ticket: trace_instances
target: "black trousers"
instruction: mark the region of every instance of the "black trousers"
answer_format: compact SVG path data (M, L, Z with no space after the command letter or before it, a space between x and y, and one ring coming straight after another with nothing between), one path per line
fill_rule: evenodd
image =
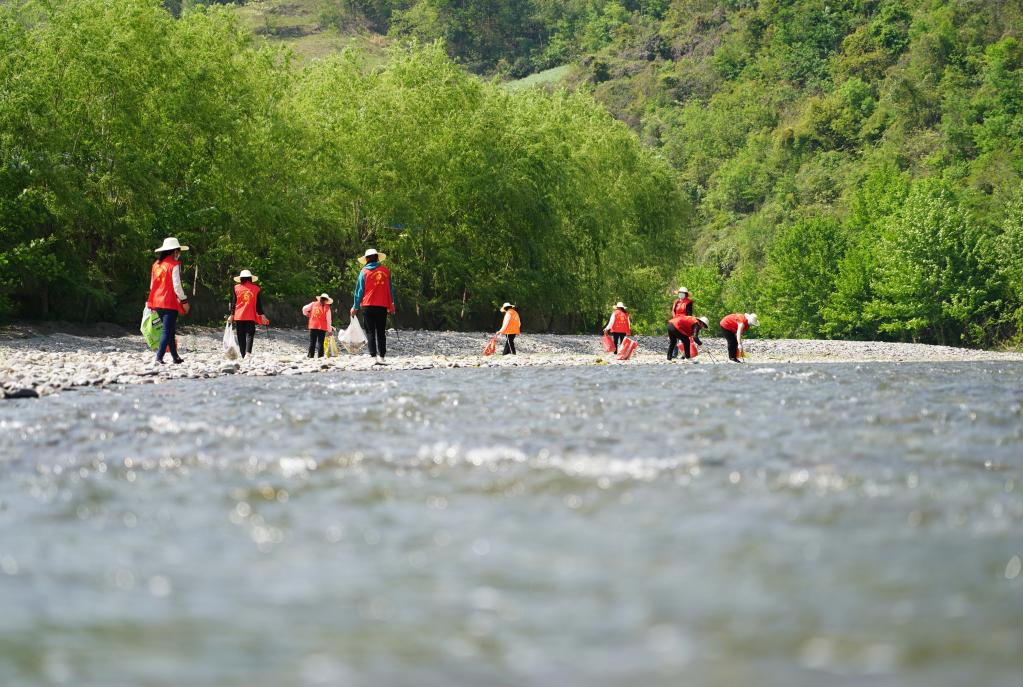
M315 353L316 357L324 357L324 344L327 331L316 329L309 329L310 339L308 357L313 358Z
M736 333L727 330L723 330L723 334L727 341L728 353L729 359L738 363L737 352L738 354L738 341Z
M378 356L382 357L386 356L386 332L387 308L382 306L365 306L361 308L363 315L363 325L367 339L369 354L374 357Z
M617 354L621 343L627 335L623 333L616 333L612 332L610 335L614 343L614 353Z
M515 356L516 352L514 341L516 334L506 334L506 340L502 355L513 354Z
M241 355L244 358L247 354L251 354L254 340L254 336L256 329L256 321L236 321L234 322L236 335Z
M690 359L690 349L691 343L690 338L681 332L671 324L668 325L669 347L667 353L667 359L672 361L678 354L678 345L680 342L684 344L684 359Z

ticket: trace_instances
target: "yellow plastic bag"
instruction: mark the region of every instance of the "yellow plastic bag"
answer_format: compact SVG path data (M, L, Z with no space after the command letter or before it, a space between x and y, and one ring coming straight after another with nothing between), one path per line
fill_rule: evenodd
M324 357L339 357L339 350L337 340L334 336L327 336L324 341Z

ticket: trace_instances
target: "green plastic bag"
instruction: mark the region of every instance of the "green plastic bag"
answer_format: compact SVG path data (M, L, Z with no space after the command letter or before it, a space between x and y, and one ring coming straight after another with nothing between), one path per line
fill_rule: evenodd
M154 311L146 308L143 313L140 329L150 349L155 350L158 348L162 332L162 322L158 314Z

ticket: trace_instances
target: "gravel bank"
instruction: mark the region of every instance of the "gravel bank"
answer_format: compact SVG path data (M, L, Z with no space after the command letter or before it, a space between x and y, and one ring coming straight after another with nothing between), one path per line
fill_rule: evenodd
M306 330L275 330L257 334L254 356L243 361L225 361L220 350L222 329L185 326L178 335L185 363L156 365L140 334L106 325L85 330L45 325L36 327L12 326L0 329L0 388L5 398L36 397L71 388L97 385L158 383L177 378L212 378L232 374L263 376L306 374L328 370L371 370L372 362L366 354L309 360L306 356L308 337ZM389 353L387 371L441 367L494 367L612 364L665 365L666 336L639 337L640 348L628 363L617 363L601 349L599 336L524 334L517 339L518 356L481 356L487 333L391 331L388 338ZM1023 361L1023 354L911 344L809 340L749 340L747 350L750 364L793 362L998 361ZM726 363L724 339L707 337L700 364Z

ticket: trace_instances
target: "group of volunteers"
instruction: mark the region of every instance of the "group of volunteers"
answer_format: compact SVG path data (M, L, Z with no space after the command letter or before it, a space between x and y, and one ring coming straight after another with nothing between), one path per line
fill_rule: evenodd
M700 331L709 329L710 323L706 316L693 317L693 301L687 288L680 287L671 308L671 316L667 322L667 332L669 339L667 354L667 359L672 362L681 353L684 359L696 358L697 353L696 346L704 345L699 336ZM756 313L735 313L725 316L719 323L727 343L729 361L741 362L742 348L742 335L752 327L760 326ZM623 340L632 333L630 318L627 307L621 302L617 302L603 331L612 337L614 353L617 354Z
M183 363L176 346L176 327L178 315L189 313L190 306L182 284L180 255L190 249L169 236L155 252L158 256L152 267L147 307L157 313L163 327L156 354L156 362L162 364L168 350L174 363ZM388 256L370 247L358 260L362 266L355 287L350 316L354 319L361 310L369 354L377 366L386 364L386 317L395 312L393 288L390 269L382 264ZM269 321L265 315L257 276L246 268L236 275L230 297L228 324L233 325L241 358L251 355L257 324L269 325ZM699 333L710 327L707 316L693 317L693 301L687 288L681 287L677 292L667 324L668 344L667 359L672 361L681 353L684 359L696 358L697 346L703 346ZM301 309L308 321L309 339L308 357L323 357L326 337L334 331L331 308L333 300L327 293L322 293ZM729 361L740 362L743 333L760 324L755 313L733 313L723 318L719 323L727 342ZM515 338L521 333L521 319L516 305L506 301L499 310L505 316L497 334L506 336L502 355L516 355ZM603 331L611 337L615 354L626 337L632 334L629 312L624 303L618 301Z

